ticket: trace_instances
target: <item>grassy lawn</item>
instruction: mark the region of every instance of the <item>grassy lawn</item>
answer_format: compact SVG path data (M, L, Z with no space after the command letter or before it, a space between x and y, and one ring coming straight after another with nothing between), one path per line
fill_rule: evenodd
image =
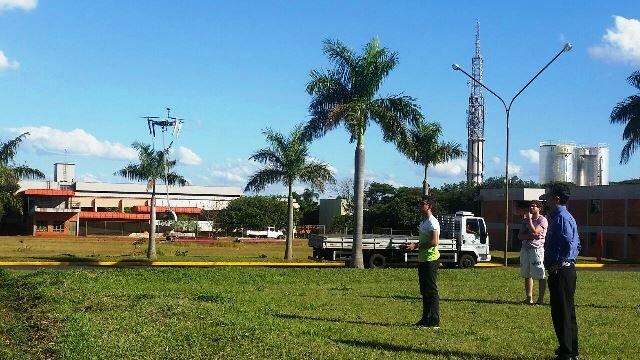
M58 260L62 261L131 260L145 259L146 241L136 241L136 239L124 237L57 237L5 236L0 238L0 261L17 260L31 261L36 260ZM188 243L157 243L158 260L197 261L280 261L284 258L285 243L269 243L263 244L234 242L232 238L224 238L212 244ZM308 261L311 251L306 240L294 240L294 256L297 261Z
M556 345L548 306L526 306L519 303L522 299L521 281L516 269L441 270L440 277L442 326L440 330L419 329L410 325L418 319L421 305L415 269L356 270L344 269L263 269L249 268L174 269L120 268L111 269L41 270L36 272L0 270L0 358L121 359L304 359L544 359L550 357ZM577 304L582 359L635 359L640 345L637 333L640 328L640 272L597 271L579 271Z

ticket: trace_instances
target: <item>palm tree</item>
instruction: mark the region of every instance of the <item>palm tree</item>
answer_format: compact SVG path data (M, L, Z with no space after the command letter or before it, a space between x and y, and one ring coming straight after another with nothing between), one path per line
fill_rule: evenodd
M355 155L354 187L355 203L355 225L351 266L359 268L364 268L362 252L364 181L364 134L371 120L381 126L384 142L397 141L406 136L407 125L416 123L422 119L420 109L413 98L402 94L379 97L377 94L382 82L395 67L397 63L397 54L381 46L375 37L363 49L362 54L358 55L339 41L324 40L324 52L335 67L326 71L311 70L307 91L313 97L309 106L311 118L305 128L306 136L312 138L319 137L343 123L350 136L350 142L356 142Z
M267 165L251 176L244 191L263 191L269 184L280 183L288 188L288 220L286 242L285 259L292 260L293 225L293 207L292 186L298 181L308 184L320 191L324 191L325 182L333 183L335 180L329 167L326 163L310 159L308 155L308 142L303 136L302 126L298 126L287 136L267 128L263 133L270 147L259 150L248 158Z
M133 142L132 147L138 151L139 157L139 164L130 164L113 174L124 177L130 180L147 182L147 189L152 191L150 206L150 226L147 256L148 259L153 260L157 259L155 238L156 224L156 213L155 209L156 195L156 186L158 181L162 181L165 185L176 185L183 186L188 185L188 181L180 175L172 171L176 164L176 160L168 160L168 150L156 151L151 145L138 142Z
M423 194L427 196L429 189L427 173L428 167L449 161L464 156L465 152L462 149L460 144L452 142L442 142L439 140L442 133L442 129L439 123L426 123L421 121L413 128L409 130L409 136L397 146L403 154L412 161L419 165L424 166Z
M11 209L19 212L21 208L21 202L19 198L15 196L15 192L19 189L18 182L21 179L44 179L45 175L40 170L24 165L16 165L14 161L19 145L30 133L25 132L13 139L5 142L0 142L0 222L4 216L5 209Z
M610 116L610 122L615 123L626 124L623 133L623 140L627 141L621 152L620 159L620 164L627 164L631 156L640 146L640 93L630 96L615 105ZM635 71L626 79L630 84L638 90L640 90L640 71Z
M45 175L40 170L29 167L25 165L20 166L14 165L14 159L17 153L17 149L20 144L30 133L26 132L17 137L4 143L0 143L0 167L5 171L9 171L16 179L44 179Z

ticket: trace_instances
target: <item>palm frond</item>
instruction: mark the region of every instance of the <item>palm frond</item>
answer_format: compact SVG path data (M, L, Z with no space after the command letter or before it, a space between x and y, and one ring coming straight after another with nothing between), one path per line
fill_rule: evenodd
M37 169L26 166L13 166L15 167L10 167L11 171L15 174L16 177L22 179L45 179L45 174L41 171Z
M280 156L272 149L268 148L264 148L257 151L249 157L249 160L253 160L263 164L269 164L277 166L282 166L282 160Z
M116 171L114 174L116 176L120 176L133 181L149 181L150 177L147 172L146 173L139 164L130 164L126 166L126 167Z
M336 65L338 74L341 79L348 79L351 75L352 71L356 68L358 60L353 51L341 42L338 40L333 40L327 39L323 41L323 51L329 59L332 62Z
M20 144L29 134L28 132L25 132L13 139L1 144L0 147L0 164L6 165L13 160L16 154L17 149Z
M624 100L616 104L610 115L610 123L626 123L635 119L635 121L640 121L640 95L633 95L628 97Z
M406 134L408 125L416 126L423 118L420 108L415 102L415 99L407 96L397 95L384 98L379 98L374 100L371 105L371 118L378 123L382 129L384 140L388 142L397 140Z
M265 168L260 170L251 176L246 186L244 191L253 191L258 192L263 190L269 185L277 183L285 183L287 179L285 173L279 170L270 168Z
M172 185L185 186L189 185L189 182L182 176L174 172L171 172L167 173L166 178L165 180L168 185Z
M322 162L316 161L307 161L303 167L297 177L303 182L310 184L313 188L323 192L327 183L331 184L335 184L335 179L331 170L328 164Z
M634 86L636 89L640 90L640 70L632 73L627 79L630 85Z

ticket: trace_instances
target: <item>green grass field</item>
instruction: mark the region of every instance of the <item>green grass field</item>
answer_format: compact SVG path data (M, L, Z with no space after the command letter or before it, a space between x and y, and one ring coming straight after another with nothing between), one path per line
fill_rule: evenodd
M516 269L441 269L440 283L442 329L438 330L419 329L411 325L418 319L421 305L415 269L356 270L348 269L267 269L245 268L178 269L120 268L28 271L0 270L0 358L7 359L294 359L543 359L550 357L556 345L551 324L549 306L522 306L521 280ZM582 359L638 359L640 319L640 272L596 271L578 271L577 307Z
M145 259L146 241L136 241L136 239L125 237L60 237L2 236L0 240L0 261L25 260L95 261L99 260L114 261L140 260ZM284 256L285 243L242 243L234 242L232 238L224 238L212 244L186 243L165 243L158 241L157 246L158 260L195 261L281 261ZM307 261L311 253L306 240L294 240L294 253L295 261Z

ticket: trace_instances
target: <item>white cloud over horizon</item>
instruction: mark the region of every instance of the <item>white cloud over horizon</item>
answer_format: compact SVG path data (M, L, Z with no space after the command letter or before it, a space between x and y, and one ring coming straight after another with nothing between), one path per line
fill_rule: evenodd
M594 58L610 61L630 63L636 65L640 65L640 20L632 18L626 18L622 16L613 16L614 20L614 28L608 28L602 38L602 42L598 45L592 46L588 49L589 54Z
M175 151L177 161L182 164L187 165L201 165L202 161L201 157L197 155L194 151L188 148L183 146L178 146Z
M100 140L83 129L74 129L70 131L66 131L46 126L25 126L27 127L11 128L7 130L15 134L29 133L26 138L25 144L40 153L57 154L64 154L65 152L70 155L90 156L107 159L124 160L132 160L137 159L137 151L130 147L116 142L112 142L105 140Z
M521 149L523 150L519 150L520 155L529 161L530 163L535 164L539 164L539 153L537 150L533 149Z
M36 8L39 0L0 0L0 12L7 10L20 9L26 11L32 10Z
M444 163L438 164L429 168L428 171L428 175L431 174L436 177L445 178L458 178L465 175L466 173L467 162L466 159L455 159Z
M6 56L3 51L0 51L0 72L6 71L9 70L14 70L18 69L20 65L17 61L13 60L9 60Z

